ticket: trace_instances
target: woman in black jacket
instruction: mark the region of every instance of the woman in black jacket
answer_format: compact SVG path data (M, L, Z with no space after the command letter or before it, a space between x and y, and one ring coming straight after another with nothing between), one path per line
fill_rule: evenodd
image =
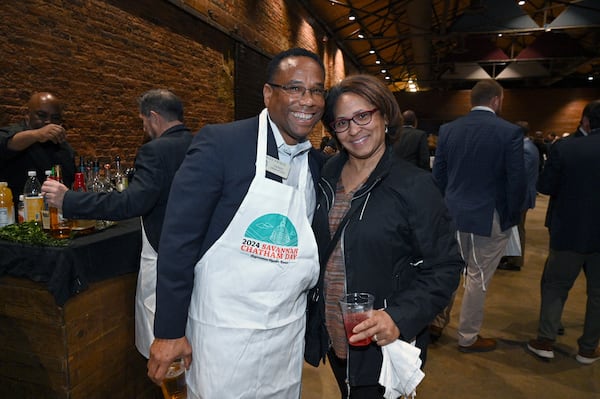
M382 360L381 347L399 339L409 342L415 341L424 356L428 340L427 325L448 303L451 295L457 287L464 264L458 250L454 229L440 193L433 181L430 173L398 158L391 148L392 140L402 125L401 111L393 95L377 78L367 75L355 75L347 78L330 90L323 120L343 149L325 165L319 186L321 191L313 224L320 250L321 277L311 296L305 356L307 361L316 366L327 354L344 398L382 398L384 390L378 383ZM375 296L375 309L371 317L355 327L348 346L338 301L342 295L350 292L368 292ZM360 347L351 344L367 337L373 338L371 345Z

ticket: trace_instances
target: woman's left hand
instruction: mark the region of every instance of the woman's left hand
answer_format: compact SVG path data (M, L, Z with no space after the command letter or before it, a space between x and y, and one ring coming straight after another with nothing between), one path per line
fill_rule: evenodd
M355 326L353 330L354 334L349 339L350 344L368 338L370 338L380 346L383 346L391 343L400 337L400 331L388 313L383 310L373 310L371 317Z

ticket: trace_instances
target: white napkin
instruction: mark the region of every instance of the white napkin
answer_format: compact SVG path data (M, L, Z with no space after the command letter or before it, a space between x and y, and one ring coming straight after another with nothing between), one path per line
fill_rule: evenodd
M401 396L414 398L416 395L416 388L425 375L420 368L422 362L419 357L421 350L405 341L398 340L382 347L383 359L382 367L379 379L379 384L385 387L384 399L396 399Z

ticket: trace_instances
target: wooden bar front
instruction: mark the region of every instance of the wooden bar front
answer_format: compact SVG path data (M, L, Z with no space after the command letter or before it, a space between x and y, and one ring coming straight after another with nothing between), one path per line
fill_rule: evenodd
M62 308L56 305L54 299L42 284L19 278L5 277L0 279L0 397L5 398L85 399L98 398L125 399L138 398L158 398L158 388L146 377L146 359L138 353L134 345L134 302L137 274L132 273L91 284L88 289L72 298Z
M139 218L120 222L108 229L74 239L65 247L43 247L0 241L0 398L39 399L154 399L162 397L159 389L146 376L146 360L135 348L134 304L141 243L141 229Z

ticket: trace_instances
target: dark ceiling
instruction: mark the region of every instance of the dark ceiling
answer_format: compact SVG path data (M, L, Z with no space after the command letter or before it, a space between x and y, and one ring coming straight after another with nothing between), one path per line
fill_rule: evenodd
M471 88L476 80L490 77L499 80L504 87L600 87L600 0L527 0L520 6L517 0L300 0L315 19L329 34L324 40L334 40L350 62L360 71L380 76L396 90L409 90L409 80L415 82L419 90ZM356 19L349 20L351 13Z

